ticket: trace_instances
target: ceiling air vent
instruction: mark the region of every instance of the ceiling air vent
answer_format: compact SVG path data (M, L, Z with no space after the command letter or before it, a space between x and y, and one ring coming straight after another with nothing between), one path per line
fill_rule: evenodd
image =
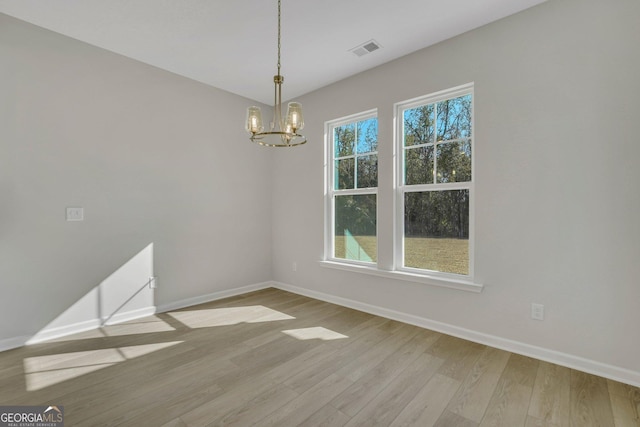
M379 43L374 40L370 40L352 49L350 49L350 52L353 52L356 56L361 57L367 54L379 49L381 47Z

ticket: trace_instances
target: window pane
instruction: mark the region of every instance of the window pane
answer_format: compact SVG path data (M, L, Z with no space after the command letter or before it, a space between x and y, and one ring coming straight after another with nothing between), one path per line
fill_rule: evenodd
M365 156L359 156L357 162L357 187L362 188L377 187L377 178L378 172L377 155L367 155Z
M417 192L405 193L404 232L404 266L450 273L469 275L469 257L468 253L469 225L469 190L448 190L446 191Z
M354 182L355 162L354 158L346 158L348 159L335 160L334 176L335 184L335 189L354 189Z
M367 262L377 262L376 213L376 195L372 194L361 195L335 196L335 216L334 257Z
M440 143L437 147L437 183L460 182L466 182L471 180L471 144L470 140L445 143Z
M360 154L377 151L377 135L378 133L377 118L371 118L357 123L357 152Z
M434 150L433 146L423 146L421 147L405 149L405 185L424 184L429 184L433 183L434 160Z
M405 146L409 146L434 142L433 138L434 134L434 104L430 104L404 111L404 142Z
M334 128L334 155L336 158L340 157L349 156L354 154L355 132L355 124L348 124L338 127Z
M471 94L460 97L443 101L437 104L437 141L471 137Z

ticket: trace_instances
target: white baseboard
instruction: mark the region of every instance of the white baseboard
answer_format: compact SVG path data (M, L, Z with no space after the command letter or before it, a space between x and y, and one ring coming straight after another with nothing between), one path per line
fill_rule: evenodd
M164 312L238 295L272 287L272 282L264 282L260 283L212 293L197 297L181 300L155 307L149 307L115 314L109 318L97 319L92 319L67 325L50 328L45 328L30 336L22 336L9 338L0 340L0 351L4 351L20 347L26 345L39 343L77 333L95 329L105 325L112 325L152 315L158 312Z
M264 282L236 288L220 291L200 296L185 299L165 304L160 305L156 307L156 312L160 313L179 309L209 302L243 294L273 287L273 282Z
M103 320L102 325L112 325L121 323L152 315L157 311L155 306L151 306L143 308L129 311L121 313L117 313L110 317Z
M101 326L101 322L98 318L84 321L62 326L50 328L44 328L28 339L26 345L39 343L53 339L61 338L62 337L73 334L99 328Z
M283 283L273 282L272 286L279 289L361 311L410 324L456 337L545 361L635 386L640 388L640 372L637 372L573 355L475 331L425 318L380 307L345 298L306 289Z
M217 292L181 300L155 307L151 307L118 314L108 319L107 324L115 324L151 315L157 312L165 312L247 293L271 287L361 311L410 324L515 353L600 376L635 386L640 388L640 372L633 371L561 352L475 331L425 318L337 296L278 282L265 282ZM0 351L3 351L76 333L97 328L103 325L103 321L94 319L60 327L45 329L32 336L16 337L0 340Z
M65 336L98 328L105 325L112 325L129 321L154 314L156 311L155 307L152 306L115 314L109 318L97 319L97 318L62 326L50 328L46 328L40 331L26 341L26 345L39 343L53 339L61 338Z

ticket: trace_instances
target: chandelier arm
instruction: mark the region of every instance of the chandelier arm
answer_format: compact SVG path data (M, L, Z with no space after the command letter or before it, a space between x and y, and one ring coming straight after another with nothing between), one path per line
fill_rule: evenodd
M275 130L276 125L278 129L282 129L283 124L282 120L281 103L281 77L279 74L276 76L274 76L274 117L272 125L272 130Z
M276 86L277 88L277 119L279 124L279 128L280 130L284 130L284 124L282 116L282 102L281 93L282 81L279 81Z

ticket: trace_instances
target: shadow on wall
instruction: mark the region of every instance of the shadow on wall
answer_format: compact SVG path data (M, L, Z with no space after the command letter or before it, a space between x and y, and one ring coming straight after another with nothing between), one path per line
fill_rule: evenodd
M155 279L153 273L153 244L152 242L105 279L28 340L26 344L31 344L81 331L97 328L109 324L122 322L155 313L154 296Z

